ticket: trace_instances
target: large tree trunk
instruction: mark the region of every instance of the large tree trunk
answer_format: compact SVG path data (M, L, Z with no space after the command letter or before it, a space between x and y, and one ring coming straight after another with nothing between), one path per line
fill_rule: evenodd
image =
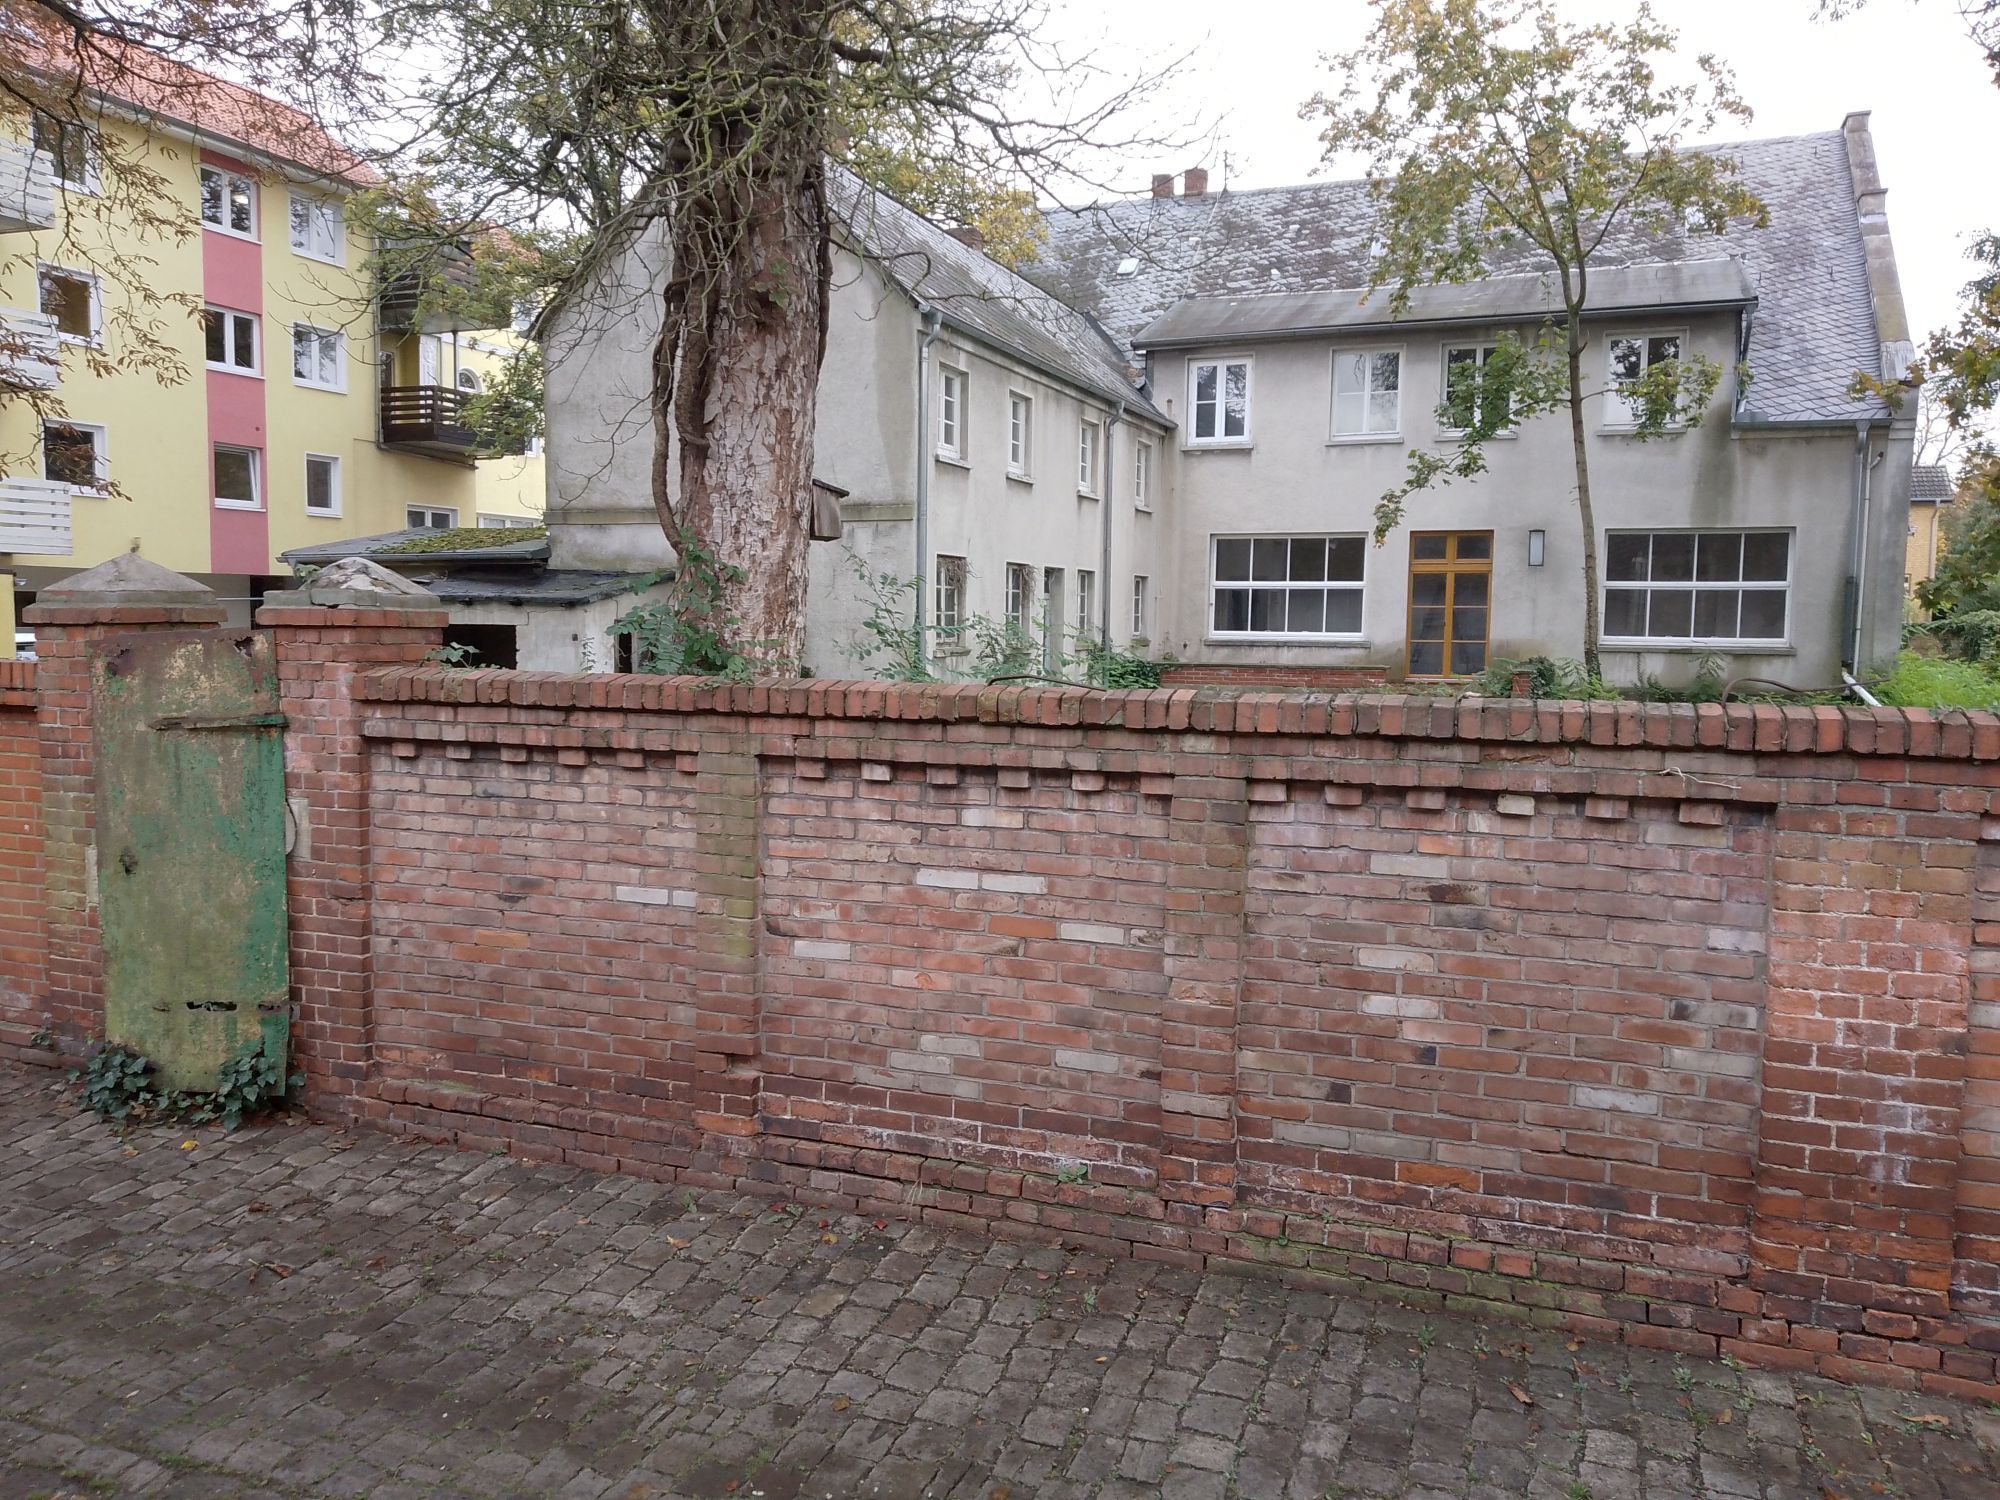
M1567 352L1570 415L1580 523L1582 533L1585 610L1583 661L1587 673L1592 680L1601 679L1599 561L1589 474L1582 371L1583 335L1579 313L1574 309L1570 312Z
M686 155L692 165L670 186L666 210L670 258L662 330L654 354L655 506L683 565L676 606L683 628L718 643L730 666L764 675L794 674L802 667L818 374L824 351L830 260L821 94L813 83L829 66L823 8L809 0L710 0L673 18L700 23L702 46L726 33L757 88L691 120Z

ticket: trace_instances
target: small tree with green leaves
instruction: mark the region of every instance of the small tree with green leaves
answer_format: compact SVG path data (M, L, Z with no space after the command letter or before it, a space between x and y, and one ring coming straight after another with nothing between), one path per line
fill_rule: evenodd
M1401 313L1415 287L1483 278L1495 251L1532 249L1560 296L1561 311L1532 339L1506 335L1487 364L1448 387L1439 420L1465 434L1448 454L1412 450L1407 478L1377 505L1377 542L1402 521L1410 496L1431 486L1485 470L1484 443L1508 428L1546 413L1567 412L1572 438L1585 593L1583 660L1591 678L1600 676L1600 586L1584 403L1599 392L1584 379L1590 278L1623 237L1682 229L1719 235L1733 222L1766 223L1767 214L1724 155L1686 150L1682 142L1727 117L1750 118L1724 67L1710 55L1693 58L1693 81L1664 82L1657 65L1677 41L1643 3L1626 25L1561 23L1549 0L1373 0L1376 20L1362 48L1329 61L1350 80L1338 95L1321 94L1304 106L1305 117L1322 119L1325 154L1364 153L1377 206L1379 249L1372 285L1392 287L1392 306ZM1683 347L1612 383L1630 407L1640 438L1698 423L1722 377L1720 366Z

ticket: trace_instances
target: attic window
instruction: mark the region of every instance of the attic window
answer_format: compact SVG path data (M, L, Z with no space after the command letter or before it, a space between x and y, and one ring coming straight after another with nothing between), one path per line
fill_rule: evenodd
M1139 263L1137 257L1126 257L1118 263L1115 274L1120 277L1129 277L1136 274Z

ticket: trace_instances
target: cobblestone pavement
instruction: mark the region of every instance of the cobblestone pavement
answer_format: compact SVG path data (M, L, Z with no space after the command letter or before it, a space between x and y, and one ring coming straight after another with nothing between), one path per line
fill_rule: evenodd
M289 1123L239 1133L140 1130L125 1141L71 1109L44 1075L0 1068L0 1496L421 1496L794 1497L1098 1497L1536 1497L1595 1500L1706 1496L1854 1500L2000 1497L2000 1411L1594 1345L1265 1283L934 1232L917 1224L776 1211L767 1203Z

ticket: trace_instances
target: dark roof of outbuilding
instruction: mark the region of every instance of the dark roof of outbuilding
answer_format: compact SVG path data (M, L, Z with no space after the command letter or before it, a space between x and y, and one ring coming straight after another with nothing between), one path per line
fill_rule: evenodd
M1912 466L1911 476L1910 499L1914 502L1940 503L1950 501L1953 492L1948 469L1942 465L1918 465Z
M545 529L480 528L475 532L479 545L460 545L447 550L410 550L442 535L434 529L412 528L307 545L279 554L286 564L322 565L352 556L363 556L407 572L414 566L447 565L462 562L532 565L546 561L551 552Z
M1770 209L1767 229L1733 226L1723 235L1623 233L1607 243L1600 264L1631 267L1732 258L1738 260L1757 300L1747 363L1753 380L1740 421L1847 422L1884 413L1878 402L1851 400L1848 388L1856 372L1881 373L1884 353L1877 334L1846 143L1840 131L1728 145L1744 182ZM1059 298L1084 309L1128 342L1184 301L1328 293L1367 285L1375 211L1366 182L1345 181L1187 197L1141 198L1047 213L1048 243L1030 274ZM1493 276L1535 274L1546 268L1532 249L1497 247L1487 261Z
M870 189L849 171L836 165L828 171L829 191L834 213L855 245L912 299L937 308L947 327L1002 350L1114 403L1121 401L1166 423L1167 419L1147 399L1121 345L1088 315L978 250L967 245L886 194Z

